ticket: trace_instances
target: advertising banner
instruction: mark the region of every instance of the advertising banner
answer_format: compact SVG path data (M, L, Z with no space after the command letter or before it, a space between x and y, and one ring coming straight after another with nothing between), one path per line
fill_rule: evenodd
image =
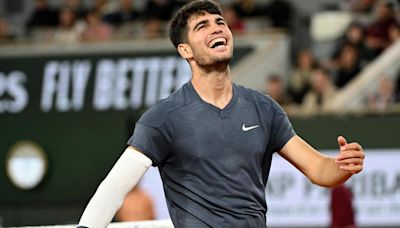
M266 199L268 207L267 218L268 225L289 227L300 226L314 226L327 227L330 223L330 211L331 189L320 187L312 184L306 177L287 161L277 154L275 154L273 160L268 183L266 190ZM398 164L400 160L400 150L366 150L366 157L363 171L359 174L353 176L345 184L351 189L353 196L353 203L357 225L366 226L400 225L400 167ZM156 203L157 214L159 218L168 218L168 211L166 207L162 186L159 178L157 169L153 168L146 175L142 181L141 185L145 189L152 195ZM335 156L337 152L331 151L326 151L327 155Z

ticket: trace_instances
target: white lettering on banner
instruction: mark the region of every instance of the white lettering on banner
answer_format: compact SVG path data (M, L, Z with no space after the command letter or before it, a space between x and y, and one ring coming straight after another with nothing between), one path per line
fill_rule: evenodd
M85 105L86 90L90 75L93 75L93 109L98 111L136 109L145 106L150 106L160 99L165 98L174 90L181 86L190 79L191 75L189 66L186 61L175 56L167 57L131 58L122 58L117 60L107 59L102 59L97 62L96 66L92 67L92 63L88 60L62 61L50 61L45 64L41 97L41 111L48 112L54 110L61 112L74 111L81 111Z
M93 103L95 110L101 111L105 110L110 109L112 104L113 91L113 78L115 74L114 69L115 69L113 60L101 60L97 66L96 73L95 81L94 98L94 103Z
M301 224L303 226L328 226L330 221L330 189L323 188L312 184L302 174L286 161L279 156L274 156L266 192L267 203L269 209L267 214L269 226L293 226ZM400 224L400 179L400 167L397 163L400 159L400 150L389 151L381 150L377 151L373 150L367 150L364 165L364 170L359 174L355 175L345 184L352 189L354 197L354 203L356 215L356 220L358 225L391 225ZM337 152L331 152L330 155L334 156ZM278 194L277 191L283 191Z
M18 113L24 110L28 103L29 98L28 93L24 85L27 80L26 76L23 72L17 71L13 71L8 74L8 76L1 72L0 73L0 113L10 112L11 113Z
M324 188L314 185L299 171L288 162L278 155L274 155L269 179L266 190L266 201L268 206L267 221L269 226L273 226L292 227L296 226L311 227L328 227L330 220L330 189ZM386 225L391 226L400 225L400 167L397 162L400 161L400 149L386 150L365 150L366 156L364 163L364 170L360 173L350 178L346 185L352 188L357 225L362 226L373 226L378 227ZM167 219L169 216L163 192L161 180L157 168L150 168L141 181L141 185L155 200L157 212L156 219ZM330 151L329 155L334 156L337 152Z
M57 111L64 112L73 110L74 111L79 111L83 108L84 104L85 91L89 77L91 66L90 62L86 59L81 61L73 61L72 63L68 61L50 61L45 66L42 86L41 103L41 107L42 111L48 112L52 110L54 104Z
M132 81L131 82L131 86L130 101L132 108L139 108L142 104L144 86L145 70L146 70L145 63L145 59L140 58L133 62L131 66L133 71L134 76Z
M111 60L100 60L96 68L95 84L93 100L94 110L103 111L112 109L119 110L124 110L128 108L136 109L142 106L149 106L153 104L158 100L167 97L173 90L178 88L190 79L191 75L189 65L183 60L175 56L173 57L167 57L163 58L159 57L141 58L130 59L126 58L115 61Z
M72 104L74 111L78 111L82 109L84 105L84 101L86 88L88 81L91 68L91 64L90 61L86 60L87 61L74 61L73 66L73 75L72 81L73 87Z

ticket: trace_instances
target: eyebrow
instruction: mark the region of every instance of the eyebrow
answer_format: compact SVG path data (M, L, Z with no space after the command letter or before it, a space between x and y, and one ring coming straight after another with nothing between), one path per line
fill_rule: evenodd
M218 17L217 19L216 17L216 22L220 22L221 21L225 22L226 20L222 17Z
M198 27L205 24L209 23L209 19L205 19L199 22L194 26L193 31L197 30ZM222 21L225 22L227 21L222 17L217 17L215 20L217 23Z
M197 30L198 27L207 23L209 23L209 21L210 20L206 19L204 20L203 20L199 22L194 26L193 30Z

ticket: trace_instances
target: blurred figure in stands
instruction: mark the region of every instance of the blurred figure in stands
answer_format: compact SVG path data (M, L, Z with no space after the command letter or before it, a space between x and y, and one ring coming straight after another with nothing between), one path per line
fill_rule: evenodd
M87 12L87 11L84 6L82 0L64 0L63 4L63 8L69 8L75 12L76 18L78 20L83 20Z
M333 68L337 66L339 61L339 58L344 46L347 44L352 44L357 50L357 54L360 61L360 63L362 63L364 58L365 52L365 42L364 44L365 36L365 28L360 24L356 23L352 23L347 29L344 36L338 40L335 46L334 51L332 57L332 61L331 65Z
M56 31L55 31L53 40L56 42L73 44L79 42L81 34L83 27L78 25L76 22L76 17L75 13L72 9L68 8L64 8L60 10L59 17L59 26Z
M145 25L143 37L147 39L151 39L158 38L163 36L162 27L162 21L157 18L150 18L146 20Z
M118 211L116 215L116 219L121 222L132 221L154 220L155 216L153 202L149 195L138 186L140 185L136 185L128 194L125 198L124 203Z
M87 13L86 18L86 27L83 33L82 34L82 40L85 41L107 41L111 39L112 37L112 28L107 24L103 22L102 21L100 16L96 10L92 10Z
M285 93L284 87L280 76L275 74L273 74L266 78L265 93L275 100L276 102L282 106L289 105L290 101L288 97Z
M314 58L310 50L304 50L299 52L297 56L297 64L295 69L292 75L289 79L289 93L293 101L298 104L302 103L302 101L306 93L310 90L311 86L311 76L314 66Z
M344 87L347 83L351 81L360 71L361 70L359 62L358 52L357 47L350 43L348 43L343 46L338 58L336 73L336 76L335 85L340 88Z
M376 0L345 0L344 3L344 9L352 11L356 13L367 14L371 13L373 11Z
M392 43L400 39L400 26L398 25L391 25L389 28L388 34L389 32L389 37L390 43Z
M293 15L292 5L288 2L284 0L274 0L268 4L265 8L264 10L264 14L269 18L272 23L272 26L275 27L289 29L291 25L292 13Z
M390 43L389 32L389 28L394 25L397 25L397 23L394 12L394 7L392 3L388 1L379 1L376 6L375 11L375 19L369 26L367 30L366 45L368 51L367 54L367 59L371 60L380 54Z
M306 95L301 105L302 113L308 115L316 114L326 112L329 110L330 103L330 99L335 95L336 89L332 82L331 77L328 70L322 67L317 67L312 73L312 78L311 80L312 84L312 88Z
M236 11L235 11L233 7L226 7L223 12L223 16L225 19L229 27L233 34L243 34L245 31L245 25L243 21L238 15Z
M379 112L386 111L393 109L398 99L396 95L394 82L389 78L385 77L380 80L378 89L377 93L370 95L368 99L368 106L371 111L375 111Z
M10 43L10 42L14 41L15 37L12 33L10 29L10 27L8 21L4 19L0 18L0 44Z
M136 20L140 15L141 14L137 11L136 11L133 3L132 0L119 0L119 9L116 11L106 15L104 19L107 22L115 26L120 26L126 23L132 22Z
M331 192L331 204L330 202L331 210L331 228L355 228L356 226L355 222L355 218L352 201L353 199L353 195L350 189L344 185L340 185L340 186L333 188Z
M173 12L174 6L173 1L167 0L148 0L147 3L145 10L145 15L150 19L158 19L162 21L168 21L170 18Z
M233 4L233 7L237 14L240 18L247 17L251 17L256 15L257 13L257 9L256 5L253 0L235 0Z
M48 0L35 0L34 3L34 8L33 12L30 17L27 24L27 28L29 32L34 28L41 27L54 27L58 25L58 12L50 7L47 1Z

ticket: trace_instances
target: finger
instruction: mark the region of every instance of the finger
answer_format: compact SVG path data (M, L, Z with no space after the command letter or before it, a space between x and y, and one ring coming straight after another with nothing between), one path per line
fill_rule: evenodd
M365 155L363 151L355 150L345 150L347 151L342 151L337 155L336 160L338 161L351 158L359 158L364 159L365 157Z
M337 140L339 145L339 147L341 147L347 144L347 143L346 139L342 136L338 136Z
M348 159L347 159L336 161L339 165L346 165L350 164L357 165L362 165L363 163L363 159L359 158L350 158Z
M363 167L362 165L353 165L349 164L351 165L340 165L339 167L342 171L346 171L355 174L353 173L357 173L361 171L362 171Z
M351 142L353 143L349 143L345 145L343 145L340 149L341 151L350 150L362 150L362 149L361 145L355 142Z

